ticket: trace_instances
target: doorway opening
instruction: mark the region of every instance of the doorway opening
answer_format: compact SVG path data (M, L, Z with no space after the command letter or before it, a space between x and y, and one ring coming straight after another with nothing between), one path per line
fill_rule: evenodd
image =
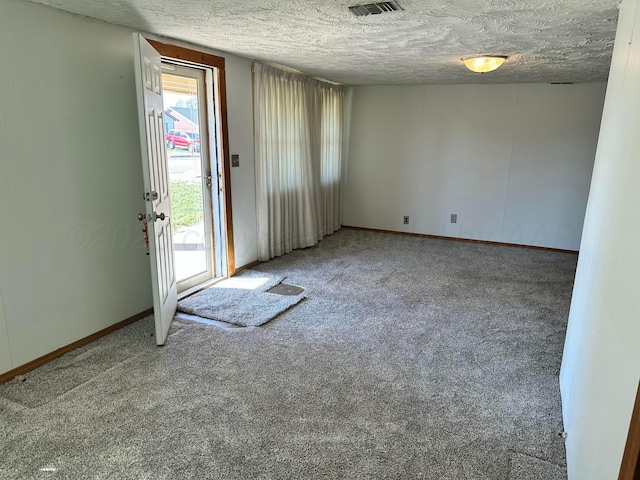
M186 294L217 279L225 278L235 273L231 219L230 190L227 145L224 59L199 52L151 41L162 57L162 90L163 97L165 140L167 155L173 230L172 236L178 293Z
M216 252L214 247L212 223L219 221L212 208L212 162L215 166L217 136L201 135L201 126L206 126L207 110L204 70L177 65L164 61L162 75L165 139L167 151L169 182L173 223L173 246L178 292L209 281L218 276L226 276L221 267L215 264Z

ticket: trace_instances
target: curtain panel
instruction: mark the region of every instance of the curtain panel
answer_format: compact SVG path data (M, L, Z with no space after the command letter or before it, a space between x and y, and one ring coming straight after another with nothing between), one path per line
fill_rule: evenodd
M344 87L313 79L301 74L288 72L274 67L256 63L254 67L254 114L258 251L258 259L262 261L288 253L294 249L313 246L326 235L333 233L340 228L340 195L343 143Z

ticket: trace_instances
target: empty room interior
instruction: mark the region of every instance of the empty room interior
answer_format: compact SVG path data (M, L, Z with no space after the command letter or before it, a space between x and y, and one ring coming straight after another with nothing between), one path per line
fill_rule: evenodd
M640 5L638 0L485 0L309 1L131 0L92 3L75 0L0 0L0 203L4 216L0 245L0 478L356 478L637 480L640 476L640 187Z

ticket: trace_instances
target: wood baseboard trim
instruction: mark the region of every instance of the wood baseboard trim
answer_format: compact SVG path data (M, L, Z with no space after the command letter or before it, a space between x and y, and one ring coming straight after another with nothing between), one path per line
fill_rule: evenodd
M124 320L92 334L60 348L7 372L0 374L0 384L3 384L19 375L22 375L43 365L71 351L88 344L119 329L124 327L154 313L152 309L148 309Z
M262 262L257 260L257 261L252 262L243 266L237 268L235 271L234 275L238 274L239 273L243 270L250 269L255 267L262 263Z
M640 383L639 383L634 406L630 423L629 431L619 474L618 480L636 480L640 479Z
M510 243L484 240L469 239L445 236L407 232L389 230L343 225L342 228L355 230L376 232L418 237L454 241L469 243L475 243L499 246L505 246L555 252L575 254L579 253L578 251L572 250L554 248Z

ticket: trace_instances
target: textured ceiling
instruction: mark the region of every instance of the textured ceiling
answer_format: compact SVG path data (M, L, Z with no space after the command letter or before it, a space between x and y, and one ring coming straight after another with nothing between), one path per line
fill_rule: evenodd
M348 10L348 6L369 1L322 0L36 0L41 4L168 37L178 39L251 58L277 63L314 75L345 84L435 84L458 83L585 82L607 80L620 0L397 0L405 11L362 17L353 16ZM474 74L463 67L460 58L479 54L509 55L508 59L499 70L485 74Z

